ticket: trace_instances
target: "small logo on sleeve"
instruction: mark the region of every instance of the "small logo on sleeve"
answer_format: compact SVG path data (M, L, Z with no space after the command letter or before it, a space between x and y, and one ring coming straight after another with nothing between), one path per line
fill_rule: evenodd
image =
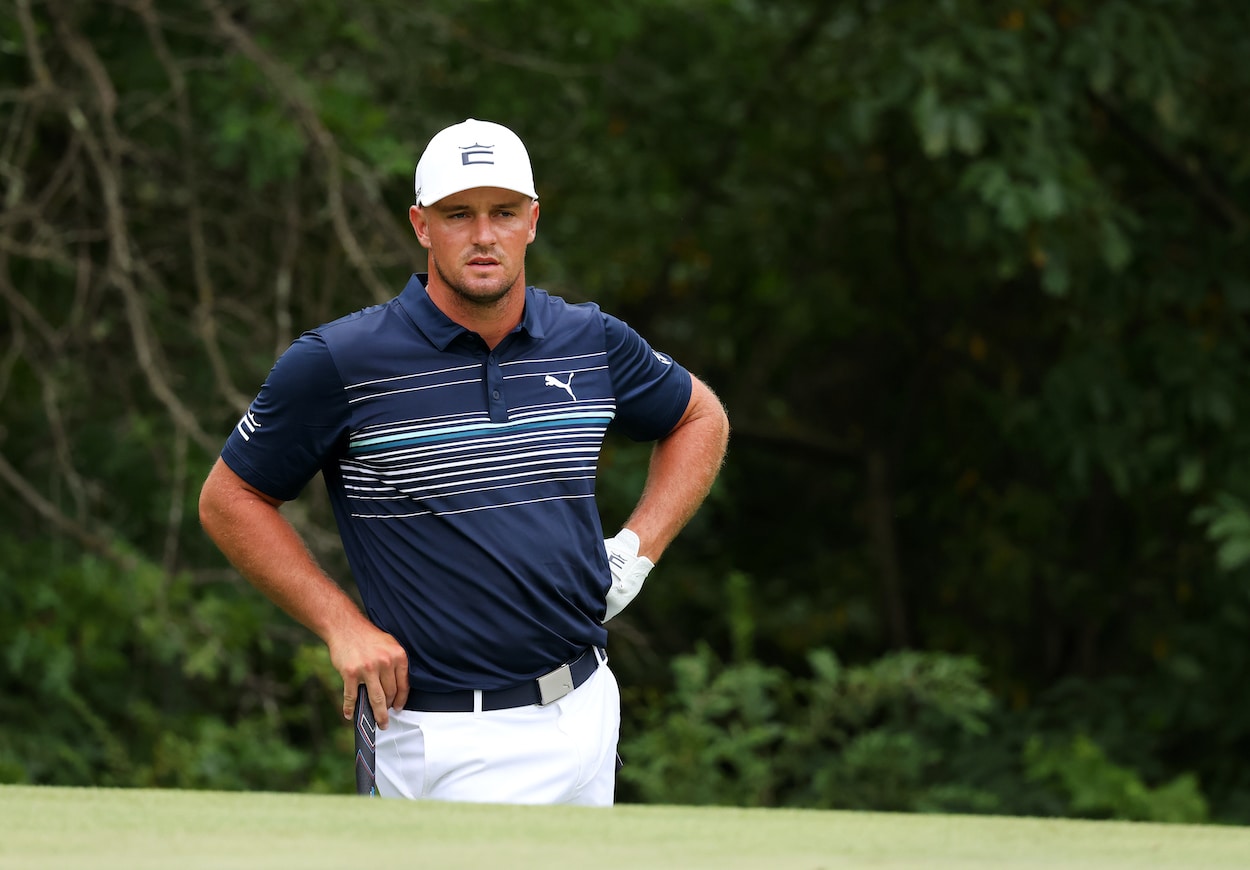
M236 428L245 441L250 441L252 436L261 426L261 425L250 410L243 415Z
M672 364L671 358L657 351L652 350L653 355L658 361L667 366Z

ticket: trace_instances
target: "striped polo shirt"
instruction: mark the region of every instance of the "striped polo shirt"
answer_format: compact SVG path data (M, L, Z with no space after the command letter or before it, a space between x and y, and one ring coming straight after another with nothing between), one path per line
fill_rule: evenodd
M669 433L688 405L692 385L688 371L649 346L633 329L591 303L573 304L529 286L521 324L493 349L440 312L426 294L423 275L414 275L400 296L304 333L278 360L221 453L226 464L248 483L276 499L293 500L319 470L323 475L348 560L369 618L407 648L412 687L431 691L502 688L544 673L589 646L607 643L602 620L610 579L594 492L598 453L609 424L636 440L653 440Z

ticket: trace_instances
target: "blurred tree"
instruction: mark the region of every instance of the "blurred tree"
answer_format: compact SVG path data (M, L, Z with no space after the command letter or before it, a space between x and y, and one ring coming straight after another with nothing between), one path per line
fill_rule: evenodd
M703 376L726 398L735 432L724 479L638 603L614 624L614 659L624 685L671 690L669 660L703 641L726 656L745 645L764 668L800 669L814 647L858 663L904 647L976 657L998 699L1003 757L1026 788L1023 727L1096 742L1112 772L1128 764L1156 786L1193 771L1215 817L1250 819L1250 778L1222 762L1250 747L1250 706L1236 699L1248 674L1250 449L1247 439L1248 186L1246 77L1250 8L1232 0L1018 1L648 0L621 6L527 0L342 3L17 0L0 22L0 164L4 209L0 219L0 480L5 554L0 775L49 781L64 777L53 763L23 761L18 697L33 692L51 708L72 690L122 742L116 752L161 783L249 784L233 772L182 779L151 756L161 725L210 718L231 724L278 709L277 736L317 757L335 726L333 691L315 646L228 571L192 521L199 481L274 357L300 330L390 295L423 260L404 222L413 160L434 130L470 115L508 122L530 145L544 210L529 277L568 297L600 300ZM646 452L615 440L603 456L605 522L618 521L635 494ZM321 561L349 583L321 493L314 487L289 509ZM149 570L156 590L96 608L88 577L103 569L117 582ZM104 666L121 649L96 622L145 618L161 613L169 633L132 632L124 666ZM58 618L75 654L45 675L29 639ZM162 706L139 731L125 732L121 676ZM224 732L188 726L166 757L210 759Z

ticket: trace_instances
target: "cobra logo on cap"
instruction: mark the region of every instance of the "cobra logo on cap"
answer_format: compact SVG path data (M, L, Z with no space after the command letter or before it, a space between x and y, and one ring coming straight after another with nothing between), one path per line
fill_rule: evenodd
M494 145L475 144L468 146L459 146L462 152L461 157L462 165L489 164L494 164Z

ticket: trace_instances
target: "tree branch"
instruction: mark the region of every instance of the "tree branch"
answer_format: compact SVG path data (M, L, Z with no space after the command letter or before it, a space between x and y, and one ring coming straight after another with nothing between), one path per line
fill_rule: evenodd
M27 506L57 529L75 539L86 549L104 557L128 571L137 567L137 559L114 544L115 536L105 528L97 534L63 514L17 471L4 455L0 452L0 479L9 485Z
M1136 127L1122 111L1091 89L1087 89L1087 97L1105 116L1116 131L1150 160L1181 191L1194 199L1209 218L1225 229L1241 235L1250 223L1250 219L1237 203L1218 188L1199 162L1194 158L1184 161L1172 155L1150 135Z
M261 70L304 127L324 163L327 205L335 231L348 258L379 304L395 294L379 280L363 250L347 216L343 190L342 154L333 135L324 125L315 109L300 90L294 75L286 66L264 51L246 30L238 25L217 0L203 0L217 28L229 43Z
M155 54L166 74L173 94L175 110L175 123L179 133L179 155L181 168L189 195L186 210L192 270L198 299L199 310L195 322L196 331L208 357L217 389L231 406L240 412L248 406L250 399L235 386L218 342L215 308L216 293L208 265L203 216L200 203L197 162L191 153L194 139L186 80L169 50L150 0L137 0L131 6L142 20Z
M219 445L203 431L195 417L180 400L164 375L169 368L161 358L159 345L152 335L143 300L134 279L137 269L133 247L129 235L125 208L122 200L119 161L125 148L110 115L116 104L115 92L105 70L89 44L70 27L58 4L51 4L59 13L54 16L57 30L71 56L87 74L94 88L102 136L97 136L81 106L69 100L65 108L66 118L81 138L87 154L95 170L104 204L110 255L107 270L110 283L121 291L137 361L153 394L166 408L174 422L208 452L214 452Z

